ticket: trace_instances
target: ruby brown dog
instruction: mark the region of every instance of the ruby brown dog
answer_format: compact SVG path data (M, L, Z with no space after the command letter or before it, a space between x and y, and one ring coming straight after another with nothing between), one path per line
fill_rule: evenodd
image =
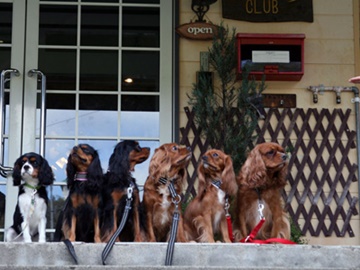
M278 143L267 142L258 145L250 152L246 161L242 167L237 177L237 181L239 188L237 195L236 214L237 216L234 222L234 227L235 241L238 241L248 236L259 222L262 214L265 221L255 238L263 240L271 238L277 238L290 239L290 228L289 221L286 214L283 209L283 201L281 197L281 190L286 186L287 164L287 156L284 150Z
M186 168L192 155L190 148L182 147L175 143L167 143L156 149L150 161L149 168L149 174L144 186L143 204L146 215L146 226L148 238L147 240L151 242L164 242L168 240L172 222L172 218L175 210L174 200L178 202L178 208L180 212L180 218L176 237L176 241L181 242L186 242L183 224L183 219L181 213L181 203L179 200L180 196L173 197L169 190L169 185L173 185L175 190L176 194L180 195L183 191L183 186L186 181L187 175Z
M143 218L143 212L140 208L140 203L139 190L135 178L131 175L136 165L146 161L150 153L150 148L146 147L141 147L137 141L129 140L125 140L117 144L109 160L109 165L107 173L105 175L105 181L103 189L103 205L104 205L101 229L101 238L102 242L108 242L117 229L122 219L126 205L126 202L128 191L132 191L131 198L131 209L126 223L117 240L120 241L134 241L139 242L144 240L143 234L141 229L141 225Z
M216 149L212 149L207 151L202 157L197 171L198 175L198 188L197 195L189 204L185 210L184 217L185 228L187 240L201 242L215 242L213 234L220 233L221 239L225 242L230 243L231 241L228 230L228 226L226 218L226 211L225 207L228 207L228 202L231 196L236 195L237 187L233 165L231 157L221 151Z
M31 152L19 157L15 162L12 176L14 186L19 186L18 200L13 217L13 225L7 230L5 235L6 241L27 242L32 242L38 240L38 242L46 242L46 234L45 230L47 221L46 216L48 201L48 197L46 187L52 184L54 180L54 176L52 170L47 161L41 155Z

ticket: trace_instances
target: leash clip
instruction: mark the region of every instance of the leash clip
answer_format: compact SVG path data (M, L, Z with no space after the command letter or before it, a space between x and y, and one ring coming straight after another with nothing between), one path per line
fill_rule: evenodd
M131 186L129 186L127 190L127 198L128 200L132 199L133 187Z
M228 201L228 198L226 198L224 207L225 211L226 214L224 215L228 217L229 215L230 217L229 211L230 205Z
M263 203L259 201L258 206L258 210L260 218L261 219L265 218L264 217L263 214L264 204Z

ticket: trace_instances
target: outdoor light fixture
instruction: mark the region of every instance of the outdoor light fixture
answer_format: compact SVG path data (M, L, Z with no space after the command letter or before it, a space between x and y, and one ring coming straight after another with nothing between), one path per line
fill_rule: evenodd
M126 83L130 83L129 84L133 82L133 79L131 78L127 78L124 80Z
M207 21L203 19L206 13L209 9L209 6L217 1L218 0L192 0L192 4L191 7L194 13L197 15L198 19L196 22L205 22Z

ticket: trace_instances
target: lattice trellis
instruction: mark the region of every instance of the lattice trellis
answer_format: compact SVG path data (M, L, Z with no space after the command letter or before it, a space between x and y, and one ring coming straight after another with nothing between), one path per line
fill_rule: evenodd
M348 233L352 238L354 235L350 222L353 215L359 214L356 208L358 198L351 195L350 190L351 183L357 181L357 165L352 163L349 158L350 151L356 151L356 131L350 131L348 125L351 110L344 111L336 109L331 112L326 109L319 110L313 109L268 109L265 120L260 120L257 130L258 138L257 143L268 141L279 142L290 154L288 180L289 184L282 193L287 209L292 220L299 224L303 234L309 232L311 236L319 236L322 231L325 236L331 236L334 232L337 237L343 237ZM189 170L188 185L185 195L185 200L191 196L197 195L194 186L196 178L196 168L201 155L210 147L205 139L200 138L200 132L194 123L194 113L186 106L185 111L188 120L187 125L180 129L182 138L180 143L191 147L194 153Z

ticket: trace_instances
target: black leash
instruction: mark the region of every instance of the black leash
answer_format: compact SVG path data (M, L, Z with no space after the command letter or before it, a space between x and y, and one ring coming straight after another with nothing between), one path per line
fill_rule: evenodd
M77 263L78 265L78 261L76 253L74 247L69 239L67 239L63 240L63 241L67 248L70 254L74 260L76 265Z
M103 265L107 265L105 261L109 254L117 238L120 234L124 227L126 223L129 212L131 209L131 203L132 199L133 187L131 184L127 190L127 196L125 210L121 221L118 228L112 236L106 245L102 253L102 261Z
M167 248L165 261L165 265L167 266L172 265L173 254L174 252L174 247L176 239L177 232L180 216L179 212L178 205L181 200L181 197L176 192L174 185L172 181L171 180L168 187L172 197L172 201L175 205L174 215L173 216L173 220L170 232L170 235ZM159 181L160 183L165 184L167 183L167 179L163 178L160 178Z

